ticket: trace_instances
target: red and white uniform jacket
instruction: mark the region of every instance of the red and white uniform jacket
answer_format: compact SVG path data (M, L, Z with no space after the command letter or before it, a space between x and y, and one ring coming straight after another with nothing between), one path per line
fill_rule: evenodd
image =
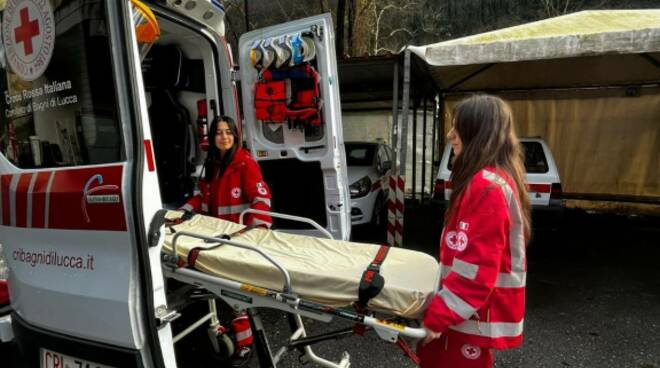
M200 193L191 198L181 209L205 214L238 223L241 212L249 208L266 211L271 211L271 195L269 187L263 180L260 168L247 150L240 148L235 153L234 157L222 176L214 179L210 184L203 179L199 180L199 189ZM244 225L264 226L269 227L273 224L271 217L257 214L246 214L244 220Z
M506 349L520 346L522 342L525 302L526 265L523 217L515 184L506 173L487 167L476 174L459 198L444 228L440 244L440 258L442 273L439 292L433 298L424 318L425 327L437 332L448 332L459 337L467 343L487 348Z

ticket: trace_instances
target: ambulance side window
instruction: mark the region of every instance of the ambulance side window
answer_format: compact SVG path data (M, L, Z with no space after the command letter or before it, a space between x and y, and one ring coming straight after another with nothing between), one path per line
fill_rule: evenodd
M105 7L97 1L57 1L54 7L50 1L36 3L9 1L2 12L2 41L0 45L0 88L3 94L0 99L0 151L10 162L21 168L41 168L96 164L122 161L124 157L121 129L118 118L115 86ZM43 3L43 6L29 5Z

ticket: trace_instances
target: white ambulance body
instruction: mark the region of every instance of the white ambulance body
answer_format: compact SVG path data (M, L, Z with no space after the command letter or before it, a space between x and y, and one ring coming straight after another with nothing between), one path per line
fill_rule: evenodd
M0 338L15 342L21 367L76 367L173 367L185 365L185 351L177 351L169 321L166 283L162 275L159 224L153 221L159 209L180 207L192 194L206 153L202 150L204 113L208 123L214 116L227 115L242 122L245 143L260 164L273 195L272 211L312 218L339 240L350 237L350 205L347 186L333 32L329 14L245 34L240 45L240 79L224 37L223 7L218 0L175 0L144 2L155 14L161 35L143 62L134 23L139 17L131 1L73 0L7 0L2 13L1 81L0 166L0 241L9 271L10 315L0 317ZM278 38L306 37L307 47L313 46L315 55L304 62L318 72L318 95L312 99L320 113L311 120L300 119L297 124L257 121L255 95L258 71L251 62L255 45ZM236 82L242 79L242 120ZM292 228L294 224L275 221L276 228Z

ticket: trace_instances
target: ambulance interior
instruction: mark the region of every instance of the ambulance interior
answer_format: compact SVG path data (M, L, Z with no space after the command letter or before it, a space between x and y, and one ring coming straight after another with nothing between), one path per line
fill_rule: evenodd
M161 36L151 48L142 64L143 76L149 112L151 131L162 200L164 208L179 208L194 192L206 155L205 145L212 144L213 138L207 140L208 127L215 116L241 116L236 110L239 102L222 100L228 94L221 91L230 88L219 73L230 73L219 61L228 60L227 49L221 43L215 44L207 37L187 27L162 17L158 17ZM285 136L290 129L284 124L260 124L255 125L262 130L255 132L267 144L281 148L278 157L259 161L263 176L272 191L271 211L310 218L325 228L327 223L324 198L323 174L320 163L316 161L303 161L291 156L286 149ZM324 138L324 130L319 127L307 127L299 131L304 133L304 141L313 144ZM274 219L274 227L290 229L309 228L306 224L280 219ZM242 125L243 145L252 150Z
M238 103L234 101L223 101L224 77L219 73L230 73L221 67L219 60L227 60L226 48L192 29L163 17L158 17L161 34L157 42L153 44L142 62L142 69L152 140L163 208L178 209L196 191L196 182L201 175L206 154L205 146L214 142L212 136L208 136L207 129L214 117L223 115L236 116L237 112L232 110ZM282 149L276 159L258 161L264 177L272 192L272 211L310 218L325 228L327 222L325 208L323 174L320 163L316 161L305 162L288 156L286 149ZM212 294L192 285L168 279L167 284L168 308L181 312L181 317L172 323L173 335L180 334L193 323L209 313L207 302L216 298ZM176 341L177 361L184 366L197 364L187 360L193 355L184 353L191 349L215 357L219 355L208 342L209 337L204 329L198 329L192 332L192 336ZM285 146L286 125L271 127L262 124L263 130L258 133L275 146ZM307 224L274 218L274 228L310 228ZM301 131L305 136L305 140L313 143L324 137L324 129L316 128ZM218 311L221 320L232 317L231 308L223 304L218 304ZM247 143L244 133L243 144Z

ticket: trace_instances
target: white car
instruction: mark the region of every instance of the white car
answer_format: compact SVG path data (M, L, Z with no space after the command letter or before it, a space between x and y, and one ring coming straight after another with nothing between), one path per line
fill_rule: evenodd
M524 150L525 157L526 180L528 187L528 194L534 211L543 210L562 210L564 206L561 183L558 170L548 145L540 138L519 138ZM452 166L453 151L448 143L443 152L435 184L433 200L438 204L446 206L451 194L452 188L450 179Z
M353 225L367 224L371 223L376 226L384 225L386 221L385 203L386 205L388 183L391 170L393 153L390 147L381 143L361 142L346 142L345 147L348 170L349 188L351 199L351 219Z

